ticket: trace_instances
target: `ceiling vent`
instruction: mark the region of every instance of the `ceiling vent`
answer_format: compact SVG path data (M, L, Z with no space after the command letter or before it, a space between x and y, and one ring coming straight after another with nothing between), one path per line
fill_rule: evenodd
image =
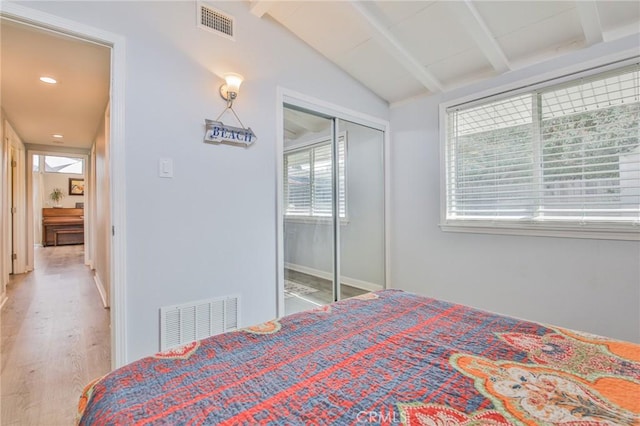
M231 16L213 8L198 1L197 7L198 13L198 26L203 29L210 31L229 39L234 40L234 18Z

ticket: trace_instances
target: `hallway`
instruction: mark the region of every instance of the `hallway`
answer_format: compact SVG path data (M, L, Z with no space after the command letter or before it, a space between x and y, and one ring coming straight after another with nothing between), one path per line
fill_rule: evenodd
M110 371L110 342L109 309L104 309L91 272L83 263L83 245L35 248L36 270L27 274L13 276L8 288L8 300L1 313L1 354L0 401L2 425L74 425L78 399L83 388L89 381Z

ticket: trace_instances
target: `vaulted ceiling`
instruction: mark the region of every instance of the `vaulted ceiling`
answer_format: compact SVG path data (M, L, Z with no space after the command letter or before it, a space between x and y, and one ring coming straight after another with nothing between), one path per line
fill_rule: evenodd
M274 21L308 44L391 104L418 96L447 90L504 73L595 44L633 35L638 36L640 53L640 1L473 1L469 0L407 1L281 1L255 0L246 3L254 16ZM1 79L2 107L26 143L60 145L70 147L90 147L108 99L110 49L105 47L2 19L0 27ZM287 116L287 127L292 135L312 131L319 124L292 113ZM60 83L49 87L37 79L44 74L55 76ZM63 140L51 138L54 133L64 134Z
M640 2L608 0L602 1L480 1L462 0L412 1L280 1L255 0L250 3L251 12L258 17L275 20L381 97L391 103L402 101L415 96L443 91L501 74L595 44L640 33Z

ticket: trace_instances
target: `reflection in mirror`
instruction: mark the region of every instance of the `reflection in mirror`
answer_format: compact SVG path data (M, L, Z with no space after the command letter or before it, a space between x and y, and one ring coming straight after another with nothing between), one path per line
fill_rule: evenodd
M284 244L285 313L287 314L315 308L330 303L335 299L333 279L333 248L334 244L332 220L332 120L327 118L285 106L284 113L284 125L285 133L283 166L284 180L283 196L284 232L283 238Z
M283 181L285 314L311 309L344 298L356 296L384 287L384 219L383 132L353 123L326 117L286 105L284 109L284 128ZM334 222L334 202L337 202L338 221ZM340 283L334 286L336 271L340 271ZM333 140L335 122L336 141ZM334 168L334 146L336 163ZM334 230L335 223L340 225Z

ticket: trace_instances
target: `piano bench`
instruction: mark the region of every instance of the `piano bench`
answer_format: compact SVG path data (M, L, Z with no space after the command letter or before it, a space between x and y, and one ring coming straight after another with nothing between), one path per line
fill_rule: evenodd
M54 246L58 246L58 238L59 234L84 234L84 230L79 228L75 229L65 229L55 230L54 233Z

